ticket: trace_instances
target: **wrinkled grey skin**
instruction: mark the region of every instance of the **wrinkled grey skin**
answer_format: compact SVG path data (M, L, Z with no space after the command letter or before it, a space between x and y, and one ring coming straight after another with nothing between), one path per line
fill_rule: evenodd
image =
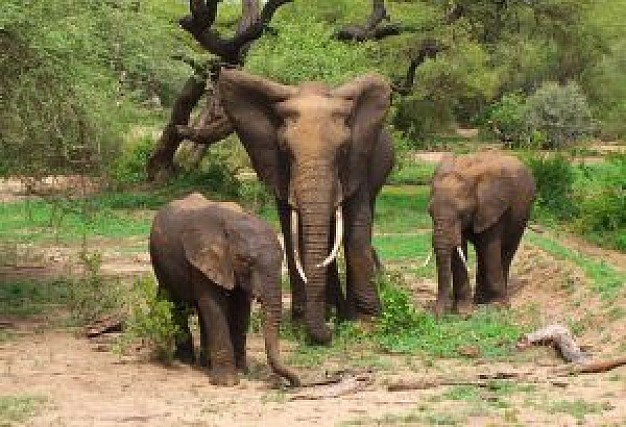
M219 88L224 108L250 157L252 164L260 179L272 189L275 194L283 233L292 288L292 316L297 320L303 318L310 339L315 343L329 343L332 334L325 322L326 304L330 302L337 304L339 316L367 321L381 312L380 299L372 279L376 268L376 256L371 244L372 223L375 199L393 165L393 148L390 136L382 127L390 100L390 86L380 77L374 74L365 75L338 88L332 89L320 83L308 82L296 87L284 85L237 70L223 69L220 76ZM335 240L335 215L338 207L342 207L344 222L343 243L346 265L346 298L344 307L340 288L336 261L325 267L318 267L328 255ZM294 250L301 255L306 284L296 270ZM297 242L291 229L293 211L297 214L299 226Z
M473 303L494 303L508 306L507 285L510 265L526 226L533 202L535 186L531 171L514 157L498 153L484 152L455 158L451 156L444 159L435 171L431 185L429 212L433 222L433 245L437 266L438 294L434 312L439 315L445 312L450 306L450 285L452 281L452 306L455 311L466 315L473 310ZM467 241L475 246L477 258L476 287L473 302L467 272L456 248L461 247L467 259Z
M189 362L194 360L193 343L188 323L189 308L196 308L200 322L201 340L201 353L210 368L210 382L217 385L233 385L238 383L237 369L246 371L246 333L248 329L252 297L261 301L264 317L264 336L268 362L274 372L290 381L292 385L300 384L297 375L281 363L279 356L279 329L282 306L280 280L283 253L274 231L267 223L253 215L246 213L235 203L209 201L197 192L182 199L173 201L161 209L154 218L150 235L150 255L160 292L173 302L175 307L174 317L187 339L176 343L176 357Z

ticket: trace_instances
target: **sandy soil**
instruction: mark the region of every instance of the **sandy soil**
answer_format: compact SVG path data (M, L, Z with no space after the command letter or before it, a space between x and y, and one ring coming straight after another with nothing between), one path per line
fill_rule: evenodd
M203 426L316 426L359 425L426 425L461 420L457 425L517 425L574 426L578 421L575 417L558 409L563 401L579 401L596 408L584 417L584 425L624 425L626 421L626 366L609 373L567 378L558 387L546 382L534 385L532 392L517 392L503 400L496 391L480 388L476 402L446 398L449 387L391 393L385 390L387 383L398 379L448 377L473 377L478 373L517 371L533 372L540 376L550 368L561 364L552 351L540 349L511 364L486 364L480 358L473 360L443 360L432 363L419 357L380 355L388 367L364 374L367 380L360 389L351 388L346 395L333 397L335 388L343 385L308 388L298 392L276 389L267 369L260 336L252 334L249 345L249 358L253 373L243 378L239 387L219 388L210 385L203 370L179 364L169 367L149 362L136 355L121 357L111 352L107 336L94 340L88 340L75 331L50 328L37 321L0 322L16 336L0 344L0 395L42 396L45 401L37 416L26 421L29 426L163 426L180 425ZM521 309L532 306L541 319L541 323L586 321L590 323L579 338L581 343L588 346L601 357L611 357L623 351L626 319L606 320L603 303L590 291L588 280L576 266L555 259L537 248L525 243L514 266L516 292L512 301L513 306ZM142 252L130 257L105 250L105 265L127 276L149 270L148 259ZM417 302L426 302L435 296L434 282L411 281ZM302 371L304 378L319 378L324 369L337 368L333 365ZM626 309L626 302L623 298L620 307Z

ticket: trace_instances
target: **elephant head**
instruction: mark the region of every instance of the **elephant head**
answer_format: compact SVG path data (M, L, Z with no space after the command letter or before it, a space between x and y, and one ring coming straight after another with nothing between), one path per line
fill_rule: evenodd
M280 275L283 253L274 231L268 224L256 217L245 213L236 203L206 201L203 196L194 194L185 199L185 209L194 209L194 196L198 201L197 207L214 206L215 221L196 221L189 217L188 226L184 228L180 238L186 260L211 281L231 292L236 286L240 286L261 302L264 320L264 338L268 362L273 371L290 381L292 385L300 384L297 375L280 361L279 352L279 332L282 310L281 279ZM199 211L199 215L206 215L207 210ZM211 228L206 225L210 223L218 226Z
M432 181L428 210L433 222L433 247L436 257L439 297L445 299L450 288L452 275L451 270L453 256L458 256L467 270L467 263L462 247L464 240L463 235L479 235L495 225L510 207L515 181L505 166L500 167L488 156L483 159L478 155L455 159L450 155L445 157L435 171ZM442 310L443 306L436 309Z
M224 107L248 153L259 178L271 188L278 199L288 203L292 213L291 228L294 250L293 256L299 273L306 284L305 321L311 340L322 343L330 341L330 332L324 323L326 267L336 255L342 239L342 203L352 195L366 179L369 157L381 133L383 122L390 100L390 87L382 78L374 74L368 74L334 90L320 83L305 83L297 87L284 85L237 70L223 69L219 81L219 89ZM328 243L334 216L336 223L334 244L331 249Z

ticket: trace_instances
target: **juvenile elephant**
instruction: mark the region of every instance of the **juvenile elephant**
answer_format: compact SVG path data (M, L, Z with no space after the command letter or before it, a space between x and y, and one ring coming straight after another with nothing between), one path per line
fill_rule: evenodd
M269 366L279 375L285 378L293 385L299 385L298 376L280 362L279 355L279 326L282 308L280 278L283 253L275 233L269 225L257 217L245 212L235 203L209 201L197 192L185 198L173 201L158 211L153 221L149 243L151 260L161 293L174 303L176 321L187 338L176 343L176 356L192 363L194 359L193 343L188 323L189 308L196 308L200 322L201 352L210 366L210 382L217 385L233 385L238 383L237 369L246 370L246 334L249 324L252 297L259 298L263 309L265 345Z
M362 76L335 89L318 82L306 82L298 86L284 85L234 69L223 69L220 74L218 88L224 108L247 152L259 178L271 188L276 197L280 221L285 240L292 291L292 314L295 319L303 319L310 339L317 343L328 343L332 335L325 322L326 303L331 299L338 305L339 316L367 321L380 313L381 306L376 287L372 280L376 267L376 257L371 244L373 214L375 199L393 165L393 147L389 133L383 128L384 120L390 101L390 85L376 73ZM346 299L343 311L336 257L343 243L346 266Z
M451 280L453 287L453 309L460 313L470 313L473 306L466 259L468 240L475 246L477 261L476 284L474 303L497 303L508 305L507 286L510 265L527 223L534 198L535 184L531 172L515 157L494 152L487 152L456 157L448 156L437 168L432 179L430 199L428 210L433 222L433 247L436 258L438 290L435 313L439 315L445 312L449 305L450 297L449 292Z

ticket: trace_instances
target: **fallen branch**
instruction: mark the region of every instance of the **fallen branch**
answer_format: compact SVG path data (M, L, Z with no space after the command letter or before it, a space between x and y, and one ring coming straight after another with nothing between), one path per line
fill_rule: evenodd
M345 377L340 377L338 382L329 385L325 385L319 388L305 392L301 392L294 395L289 398L290 401L297 400L319 400L339 397L358 392L363 390L367 387L372 384L374 380L372 376L368 374L360 374L360 375Z
M567 327L558 324L554 324L540 329L534 332L524 335L518 342L516 346L520 351L534 345L540 344L547 345L554 345L564 359L569 362L578 363L582 363L587 360L587 356L576 343L571 333Z

